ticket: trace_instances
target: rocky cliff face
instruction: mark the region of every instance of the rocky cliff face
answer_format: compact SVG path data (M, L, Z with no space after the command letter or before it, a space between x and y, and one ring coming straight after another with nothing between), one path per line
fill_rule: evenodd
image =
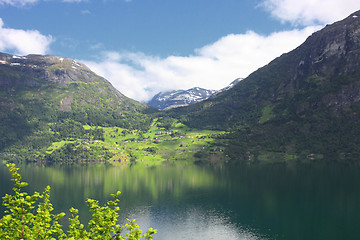
M323 97L321 103L328 105L337 102L340 104L357 101L359 92L354 92L354 89L358 89L358 81L360 81L359 67L360 55L360 30L359 26L360 18L360 12L356 12L344 20L325 27L322 31L315 33L302 45L289 54L293 56L297 56L297 65L293 68L294 74L290 80L289 85L294 94L302 89L312 89L316 88L321 89L328 87L330 85L342 85L341 89L337 93L333 92L328 95ZM331 100L332 96L338 99L343 99L339 101ZM343 81L347 81L348 85Z

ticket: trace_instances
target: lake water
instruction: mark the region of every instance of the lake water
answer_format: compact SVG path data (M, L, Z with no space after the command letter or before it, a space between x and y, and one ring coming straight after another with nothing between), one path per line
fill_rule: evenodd
M119 190L123 193L120 198L121 215L122 219L135 219L142 229L153 227L159 231L154 238L162 240L193 239L201 240L216 239L292 239L360 239L360 168L335 165L294 165L260 166L254 165L223 167L185 166L169 166L150 168L136 167L124 168L100 165L54 166L19 165L23 180L30 184L27 188L27 192L42 191L46 185L51 185L51 200L57 213L63 210L69 216L68 209L72 207L79 208L82 223L90 217L85 202L86 198L94 198L104 202L110 198L109 194ZM1 196L11 192L12 183L6 166L0 165Z

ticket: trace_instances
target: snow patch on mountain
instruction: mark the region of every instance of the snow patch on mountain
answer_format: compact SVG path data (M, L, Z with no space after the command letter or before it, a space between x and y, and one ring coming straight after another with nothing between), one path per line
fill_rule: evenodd
M199 87L195 87L187 90L176 90L164 92L160 92L157 94L146 104L160 110L164 110L177 107L186 106L202 101L207 99L231 88L237 83L243 79L239 78L226 87L220 90L212 90L204 89Z

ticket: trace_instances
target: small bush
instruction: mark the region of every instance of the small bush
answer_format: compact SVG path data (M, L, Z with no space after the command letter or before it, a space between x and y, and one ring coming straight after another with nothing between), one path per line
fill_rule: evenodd
M157 231L151 228L143 235L135 221L127 219L128 223L123 226L117 224L119 215L118 212L120 210L118 206L120 192L111 195L114 199L109 201L103 206L99 206L98 200L88 199L87 204L92 215L92 219L88 222L87 229L80 223L77 209L71 208L70 211L72 215L69 219L69 229L66 233L62 228L63 226L58 222L66 213L52 214L53 208L50 202L50 188L48 185L42 194L35 192L32 196L20 190L29 184L25 182L21 182L21 176L14 164L7 164L12 175L12 180L15 184L14 189L14 195L6 194L3 198L3 206L6 206L5 214L0 220L0 239L59 239L95 239L108 240L113 239L126 240L136 240L143 237L149 240L153 239L152 235ZM125 231L125 237L120 235Z

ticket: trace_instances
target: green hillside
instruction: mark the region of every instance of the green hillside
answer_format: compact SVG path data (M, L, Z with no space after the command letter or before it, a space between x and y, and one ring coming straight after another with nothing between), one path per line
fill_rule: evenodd
M106 80L93 73L84 65L73 60L52 56L31 55L23 57L0 53L0 152L2 159L12 161L28 161L77 162L103 161L124 165L139 163L149 165L160 164L174 161L185 163L181 160L205 160L212 163L227 161L241 161L284 162L296 160L318 160L350 162L358 161L360 153L360 24L360 10L341 21L328 26L309 37L302 45L290 52L282 55L258 70L229 90L205 101L186 107L160 112L126 97L118 91Z
M70 59L59 58L61 57L32 55L21 57L4 54L0 54L0 107L0 136L0 150L9 155L29 156L28 152L32 153L30 157L37 151L41 152L54 141L58 141L65 137L79 137L85 134L95 137L97 133L93 131L84 131L83 125L108 127L116 126L128 129L136 129L145 130L150 127L151 118L141 113L149 108L148 107L126 97L116 90L109 82L93 73L84 65Z
M283 161L294 158L355 159L359 156L360 150L360 50L360 18L353 16L360 16L358 11L342 21L329 25L312 35L300 46L294 50L279 57L266 66L258 70L229 90L216 97L192 106L173 110L169 114L180 119L189 126L204 129L215 129L231 131L227 138L230 142L228 150L233 159L247 159L251 157L261 160L276 159Z
M223 148L212 143L217 135L224 132L191 129L183 124L171 118L157 114L155 110L124 96L118 91L106 80L93 73L84 65L73 60L59 57L32 55L22 57L5 54L0 54L0 153L3 160L11 161L50 162L71 163L100 161L120 165L140 164L145 165L154 165L176 161L182 164L188 164L182 160L202 160L210 158L213 163L223 159Z

